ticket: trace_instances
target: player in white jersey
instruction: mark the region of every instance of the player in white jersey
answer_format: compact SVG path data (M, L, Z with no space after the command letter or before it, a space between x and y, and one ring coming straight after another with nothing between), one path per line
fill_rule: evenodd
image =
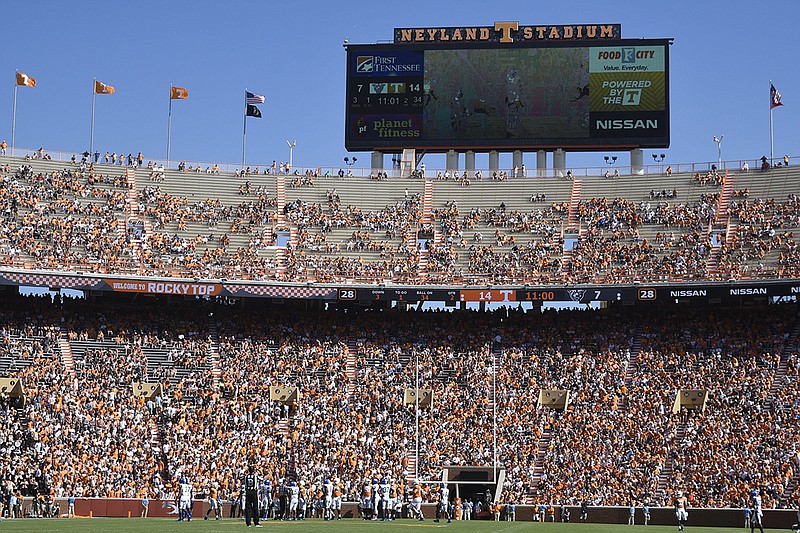
M326 478L323 484L324 512L324 520L332 520L334 516L333 513L333 491L334 487L330 480Z
M270 479L264 479L262 483L261 490L261 500L260 504L261 520L268 520L270 511L272 507L272 487Z
M191 521L192 517L192 509L193 487L185 477L180 479L179 490L179 521Z
M288 488L289 492L289 507L288 520L296 520L298 508L300 491L296 481L291 481Z
M436 511L436 518L433 522L439 522L440 518L445 517L447 518L447 524L452 522L449 508L450 504L449 497L449 489L445 483L441 483L439 489L438 505Z
M685 526L686 521L688 520L688 499L684 495L682 491L678 491L676 495L674 506L678 523L678 531L683 531Z
M760 533L764 533L762 521L763 517L762 499L759 493L759 491L754 489L750 492L751 500L751 510L750 529L751 533L754 533L755 528L759 527Z
M379 485L380 505L381 520L388 521L389 517L389 502L390 498L389 493L390 493L391 485L384 477Z

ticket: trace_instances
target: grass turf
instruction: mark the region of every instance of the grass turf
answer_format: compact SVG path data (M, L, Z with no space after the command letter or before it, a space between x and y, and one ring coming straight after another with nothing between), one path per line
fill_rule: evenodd
M629 533L677 533L677 526L629 526L621 524L539 523L531 522L455 521L451 524L402 520L391 522L367 522L357 519L344 519L340 521L328 522L315 519L298 522L284 522L266 521L261 529L247 528L241 519L224 519L220 521L196 519L189 523L179 523L172 519L152 518L93 518L89 519L26 519L6 520L0 523L0 533L52 532L57 533L168 533L175 532L188 533L231 533L237 531L279 531L283 533L380 533L388 531L395 533L422 533L448 529L461 533L520 533L524 532L549 533L605 533L618 532L622 529ZM687 526L686 533L741 533L741 529L699 527Z

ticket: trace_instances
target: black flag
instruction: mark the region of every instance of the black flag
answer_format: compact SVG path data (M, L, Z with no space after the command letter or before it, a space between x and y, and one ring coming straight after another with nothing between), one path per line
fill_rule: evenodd
M248 103L246 112L246 116L258 118L262 118L262 115L259 109L254 105L249 105Z

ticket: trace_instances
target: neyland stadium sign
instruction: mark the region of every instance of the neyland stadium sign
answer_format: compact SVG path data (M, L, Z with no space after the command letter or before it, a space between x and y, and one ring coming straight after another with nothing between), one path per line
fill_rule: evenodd
M506 44L527 43L534 41L572 41L617 40L621 39L621 24L553 25L521 25L515 21L495 22L494 26L472 27L397 28L394 29L394 44L431 43L485 43L494 42Z

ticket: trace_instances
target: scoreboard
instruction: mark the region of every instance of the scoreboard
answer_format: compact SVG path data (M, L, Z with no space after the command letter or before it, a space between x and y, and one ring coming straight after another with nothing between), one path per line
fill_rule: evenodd
M508 48L497 42L462 45L434 43L410 44L347 45L347 87L345 147L351 151L397 151L409 147L440 151L459 148L476 150L556 148L590 150L645 148L665 148L669 146L669 40L620 40L608 41L532 42Z
M329 298L366 304L381 302L403 302L407 303L430 302L440 302L446 305L455 305L459 303L515 304L525 302L537 304L551 302L568 302L585 304L592 302L648 303L685 302L733 302L771 299L777 301L798 301L800 297L800 282L768 282L760 283L669 284L634 286L603 286L567 287L559 286L488 288L386 287L342 287L330 294Z

